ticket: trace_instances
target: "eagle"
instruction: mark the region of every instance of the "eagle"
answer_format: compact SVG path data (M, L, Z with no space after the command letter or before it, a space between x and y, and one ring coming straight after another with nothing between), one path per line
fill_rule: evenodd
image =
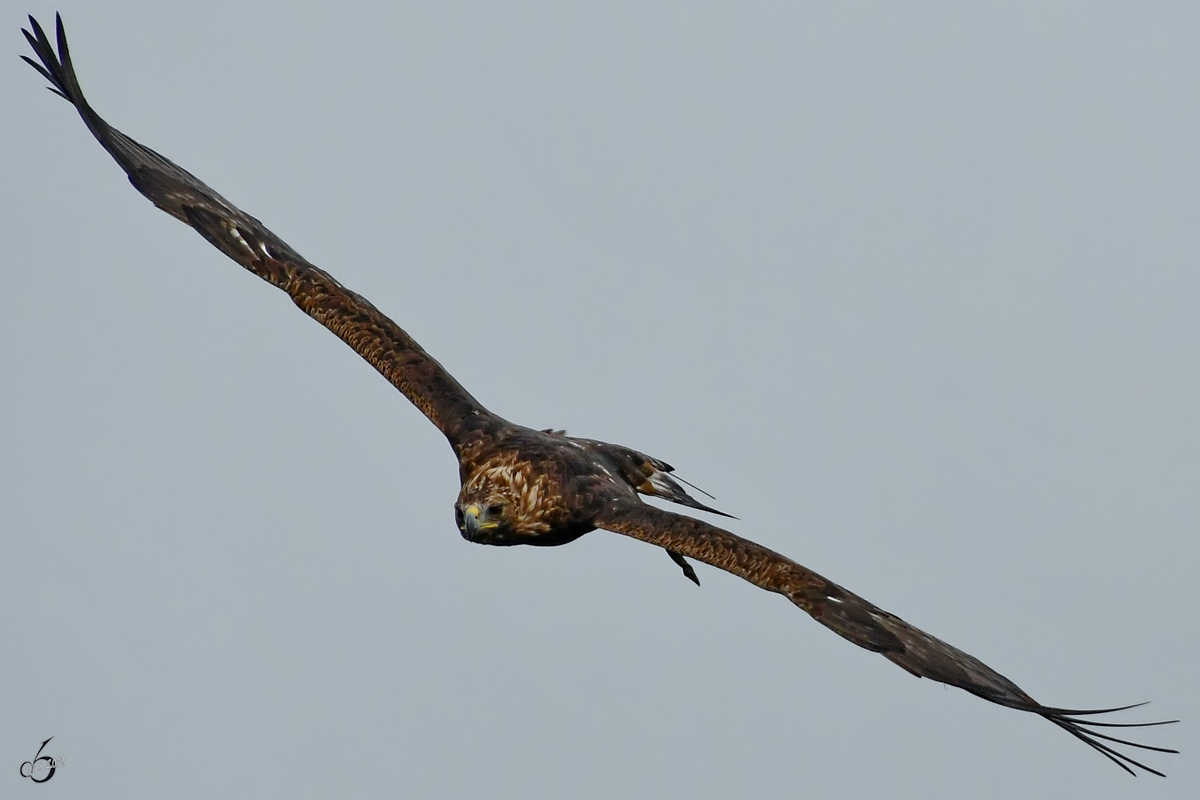
M980 660L914 626L787 557L705 521L646 504L640 494L728 517L691 496L666 462L625 446L516 425L488 410L402 328L366 300L311 263L262 224L170 160L107 124L86 101L73 68L61 16L56 15L57 53L37 20L29 16L31 30L22 30L38 59L21 57L50 82L49 89L72 104L92 134L126 174L134 187L162 210L186 224L233 261L286 293L298 307L350 346L417 407L445 436L459 462L460 488L454 508L456 526L466 540L479 544L553 546L565 545L598 528L660 546L694 583L700 584L689 558L734 574L760 588L781 595L838 635L917 676L954 686L990 702L1043 717L1099 752L1133 776L1139 771L1164 776L1119 748L1124 746L1168 754L1179 751L1134 742L1101 731L1170 724L1178 720L1132 723L1101 721L1093 718L1144 704L1094 709L1070 709L1044 705Z

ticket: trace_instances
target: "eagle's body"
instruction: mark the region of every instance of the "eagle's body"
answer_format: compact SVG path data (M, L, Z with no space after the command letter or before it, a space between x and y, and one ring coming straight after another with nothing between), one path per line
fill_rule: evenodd
M105 123L86 103L71 65L61 19L57 23L58 54L34 19L26 36L42 63L26 58L78 111L91 132L127 174L132 184L158 207L187 224L240 265L287 293L297 306L342 339L396 387L446 436L459 462L461 487L454 509L460 534L472 542L495 545L563 545L599 527L664 547L689 578L699 583L685 556L733 573L761 588L782 595L830 629L859 646L881 654L914 675L956 686L994 703L1040 715L1079 738L1131 773L1133 767L1161 775L1105 742L1165 752L1175 751L1121 740L1090 729L1166 724L1093 722L1085 717L1123 709L1073 710L1043 706L1009 680L974 657L914 627L790 559L714 525L642 503L639 494L659 497L693 508L721 514L691 497L672 476L669 464L626 447L513 424L487 410L401 328L367 301L303 258L256 219L236 208L196 177Z

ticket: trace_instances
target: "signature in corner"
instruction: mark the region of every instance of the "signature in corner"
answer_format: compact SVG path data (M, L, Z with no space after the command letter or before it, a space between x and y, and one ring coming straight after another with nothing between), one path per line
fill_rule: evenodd
M34 759L23 763L20 768L20 773L23 778L28 778L37 783L45 783L53 777L56 769L64 763L63 757L56 758L41 755L43 749L54 737L52 736L43 742ZM37 777L38 772L47 772L44 777Z

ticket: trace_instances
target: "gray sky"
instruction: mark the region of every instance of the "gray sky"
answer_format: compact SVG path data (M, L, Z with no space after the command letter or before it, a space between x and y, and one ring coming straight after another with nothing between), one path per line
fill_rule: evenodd
M0 561L0 795L54 797L726 798L731 797L1197 797L1200 706L1196 527L1200 521L1200 269L1200 8L1193 3L1079 4L524 3L0 2L7 54L0 61L3 313L0 317L0 506L5 556ZM988 662L1046 704L1082 707L1154 700L1130 719L1185 718L1144 738L1186 752L1146 758L1171 777L1131 779L1052 725L910 676L817 625L784 600L703 565L697 590L659 550L601 531L556 550L467 545L452 524L457 472L450 448L421 414L337 339L136 193L70 109L19 59L23 13L63 11L84 91L109 122L179 162L396 319L492 410L518 422L626 444L667 460L741 519L730 525ZM67 765L37 790L16 774L49 735Z

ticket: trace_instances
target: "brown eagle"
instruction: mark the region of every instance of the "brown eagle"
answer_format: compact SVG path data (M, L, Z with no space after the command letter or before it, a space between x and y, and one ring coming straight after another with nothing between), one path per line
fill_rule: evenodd
M1083 710L1043 706L1011 681L972 656L924 632L788 558L716 526L643 503L638 494L662 498L693 508L722 514L691 497L673 476L671 465L627 447L513 424L487 410L393 320L308 261L254 218L234 206L187 171L107 124L86 102L72 66L61 18L57 18L57 54L36 19L30 17L32 31L23 31L41 63L21 57L52 83L51 90L72 103L93 135L124 170L133 186L161 209L190 226L231 259L288 294L300 308L343 340L407 397L446 436L459 462L461 487L455 506L456 525L464 538L477 544L558 546L600 528L663 547L690 580L700 583L685 556L730 572L763 589L782 595L822 624L858 646L876 652L911 673L963 689L990 702L1039 715L1070 733L1134 775L1134 767L1159 776L1163 774L1115 748L1119 745L1166 753L1178 752L1117 738L1095 730L1161 725L1176 721L1118 723L1095 721L1091 717L1136 706Z

